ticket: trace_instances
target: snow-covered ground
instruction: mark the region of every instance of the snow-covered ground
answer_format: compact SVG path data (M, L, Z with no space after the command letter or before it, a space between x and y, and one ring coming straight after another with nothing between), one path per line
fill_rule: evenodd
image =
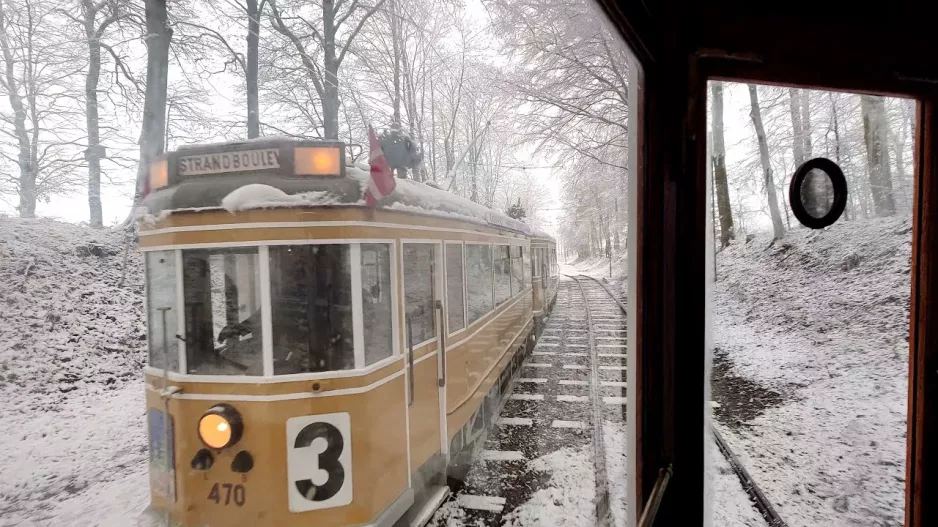
M713 398L722 403L713 414L724 436L786 522L792 527L824 525L894 526L903 522L910 282L911 224L909 217L841 222L822 232L798 228L773 245L770 236L759 236L748 243L740 239L716 257L718 281L713 285L712 308L714 352ZM742 516L718 496L738 488L731 479L711 479L715 525L736 525L728 519ZM562 272L584 272L597 277L608 276L608 259L594 258L566 267ZM625 265L614 266L613 275L623 285ZM710 457L714 464L723 463L717 453Z
M763 236L748 243L736 243L717 257L719 279L713 290L713 337L715 346L731 362L731 372L780 394L781 401L772 399L761 414L742 424L724 421L721 426L725 437L789 525L902 525L903 515L910 275L911 223L908 218L887 219L839 223L824 231L795 230L771 247ZM760 406L758 388L750 401Z
M0 526L60 526L123 525L146 505L147 493L143 389L140 370L145 359L145 339L141 260L132 246L128 254L126 273L121 284L124 245L121 234L107 230L98 231L49 220L23 220L0 216L0 397L4 401L0 408L0 451Z
M713 291L713 336L725 377L733 379L714 414L723 434L789 525L901 525L903 507L911 225L906 218L839 223L826 231L795 230L770 247L768 238L737 242L718 256L718 278ZM7 454L0 458L0 526L125 526L146 504L148 490L141 367L146 357L140 256L131 248L122 284L123 240L120 234L51 221L0 218L0 398L1 449ZM762 525L719 452L713 451L710 485L715 525ZM563 270L605 276L609 270L604 258ZM538 460L555 472L558 459ZM614 272L626 267L620 256L614 260ZM570 451L561 465L585 453ZM457 515L448 517L446 525L460 525Z

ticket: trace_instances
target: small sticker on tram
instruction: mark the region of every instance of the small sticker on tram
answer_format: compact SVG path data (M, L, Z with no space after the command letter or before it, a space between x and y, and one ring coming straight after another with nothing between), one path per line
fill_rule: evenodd
M235 172L279 168L279 148L268 148L242 151L221 152L180 157L177 166L178 174L182 176L214 174L228 172Z
M244 485L228 483L215 483L212 488L208 496L208 500L212 501L216 504L227 506L233 504L239 507L243 506L246 501L246 490Z

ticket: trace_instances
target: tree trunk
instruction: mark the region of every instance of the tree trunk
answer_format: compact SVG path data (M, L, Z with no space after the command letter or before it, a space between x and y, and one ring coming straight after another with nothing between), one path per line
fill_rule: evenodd
M392 47L393 78L392 113L392 129L401 131L401 81L400 31L397 13L397 0L391 0L388 12L388 16L390 24Z
M14 134L17 140L18 150L19 186L18 190L19 198L18 211L21 218L34 218L37 198L36 175L31 154L30 136L26 126L27 111L20 93L20 88L15 73L14 57L6 30L6 14L3 9L3 2L0 2L0 48L2 52L4 63L4 73L9 102L14 113Z
M711 86L713 100L712 131L713 148L712 153L713 177L716 192L720 229L720 247L725 248L734 239L733 222L725 161L724 129L723 122L723 87L721 82L713 82Z
M102 155L100 141L98 102L97 93L101 63L101 46L96 34L94 8L90 0L83 0L83 6L85 11L84 26L88 48L89 58L89 66L86 74L85 91L87 141L88 145L85 154L88 165L88 190L89 218L90 226L94 228L103 228L103 218L101 196L101 159Z
M890 171L890 165L887 147L888 143L884 98L880 96L861 95L861 109L864 126L864 140L866 145L869 170L870 189L873 200L874 214L881 216L895 215L895 202Z
M810 94L809 90L801 90L801 102L803 149L806 160L813 158L812 128L810 105Z
M833 153L835 162L839 165L841 164L841 143L839 118L835 101L832 92L828 92L828 95L831 107L831 129L834 135L834 144ZM854 207L852 198L848 196L847 203L845 209L845 222L855 217Z
M431 127L430 150L430 168L432 173L431 176L434 182L437 178L437 170L436 165L437 149L436 124L435 117L436 113L435 96L435 91L433 83L433 77L430 75L430 105Z
M260 20L260 11L257 0L247 0L248 27L247 42L246 83L247 109L247 138L254 138L260 137L259 107L259 94L258 63Z
M322 9L323 14L324 60L324 67L325 73L323 85L323 97L322 104L323 116L324 138L328 140L338 140L338 111L339 107L338 86L338 71L339 65L336 54L335 0L323 0Z
M804 163L805 159L802 121L801 114L799 89L789 88L790 112L793 132L792 137L792 146L794 161L796 169Z
M749 84L749 88L751 107L750 115L756 131L764 177L764 185L766 190L774 234L774 239L779 239L783 236L785 231L781 219L772 172L769 152L766 140L756 86Z
M139 203L148 176L151 163L164 152L164 137L167 94L169 49L173 31L168 24L166 0L145 0L145 13L148 39L146 39L147 53L147 77L140 143L140 158L138 164L136 197L135 204Z

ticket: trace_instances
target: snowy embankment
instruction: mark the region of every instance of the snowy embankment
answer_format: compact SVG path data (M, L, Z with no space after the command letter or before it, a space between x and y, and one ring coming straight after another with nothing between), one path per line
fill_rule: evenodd
M713 336L716 354L726 357L730 374L762 386L731 403L741 408L718 408L717 418L726 438L786 522L793 527L812 525L901 525L903 520L904 464L905 453L911 229L910 219L894 219L842 222L825 231L794 230L770 247L768 239L760 237L748 243L736 242L717 257L719 278L713 290ZM770 390L769 403L755 399ZM746 412L745 405L755 406L755 417Z
M0 526L67 525L127 525L146 503L146 446L141 368L145 360L145 334L141 259L134 246L129 248L125 270L123 235L114 231L93 229L47 220L23 220L0 216L0 399L0 425L4 431L0 440Z

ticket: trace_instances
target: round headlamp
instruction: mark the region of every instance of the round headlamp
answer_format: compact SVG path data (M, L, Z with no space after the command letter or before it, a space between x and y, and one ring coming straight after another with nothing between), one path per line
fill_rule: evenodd
M241 438L243 431L243 422L239 412L234 407L224 404L218 404L209 409L200 419L198 429L200 438L205 445L212 449L219 450L232 446Z

